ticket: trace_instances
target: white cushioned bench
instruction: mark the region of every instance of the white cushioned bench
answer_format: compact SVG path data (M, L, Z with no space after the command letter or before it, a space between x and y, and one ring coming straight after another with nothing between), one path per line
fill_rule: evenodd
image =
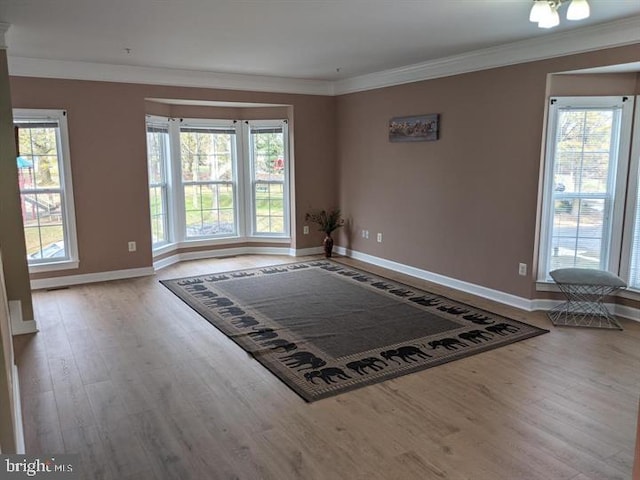
M617 329L622 330L621 326L615 317L608 311L604 302L606 297L614 294L627 286L623 280L609 272L595 269L577 268L564 268L551 271L550 275L567 298L565 302L555 307L548 312L549 317L555 326L572 326Z

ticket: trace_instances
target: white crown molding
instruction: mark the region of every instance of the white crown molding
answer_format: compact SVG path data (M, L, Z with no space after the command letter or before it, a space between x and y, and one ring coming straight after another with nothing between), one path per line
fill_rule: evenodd
M10 23L0 22L0 49L7 49L6 37L5 36L10 27Z
M349 78L334 82L334 96L449 76L516 64L632 44L640 42L640 16L634 16L625 19L543 36L503 45L398 68Z
M15 76L66 79L160 85L190 87L222 89L262 92L319 95L332 95L332 82L326 81L239 74L220 73L203 71L124 65L19 57L8 55L9 74Z
M17 76L86 80L191 87L214 88L247 91L316 95L340 95L449 76L532 61L626 45L640 42L640 16L633 16L625 19L557 33L444 58L331 82L327 81L189 70L30 58L8 56L10 75ZM8 25L0 23L0 33L6 32Z

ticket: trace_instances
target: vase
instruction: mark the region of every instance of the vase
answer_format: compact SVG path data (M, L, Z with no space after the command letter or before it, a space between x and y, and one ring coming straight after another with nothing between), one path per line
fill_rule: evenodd
M331 236L330 233L326 233L326 235L323 241L324 250L326 258L330 258L332 255L332 251L334 243L334 241Z

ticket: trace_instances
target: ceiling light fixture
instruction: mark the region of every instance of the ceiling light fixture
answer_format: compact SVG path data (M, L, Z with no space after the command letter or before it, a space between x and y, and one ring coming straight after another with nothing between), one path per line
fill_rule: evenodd
M535 0L531 9L529 19L531 22L538 23L539 28L551 28L560 24L560 17L558 11L561 5L568 0ZM567 13L567 19L572 21L584 19L590 17L590 7L587 0L571 0Z

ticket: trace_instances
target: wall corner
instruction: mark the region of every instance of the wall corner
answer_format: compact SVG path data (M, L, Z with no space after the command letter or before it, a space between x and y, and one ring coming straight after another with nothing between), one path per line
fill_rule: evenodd
M0 49L7 49L6 38L5 36L10 27L10 23L0 22Z
M10 300L8 303L11 326L11 330L12 336L35 333L39 332L38 331L37 325L35 320L23 320L22 302L19 300Z

